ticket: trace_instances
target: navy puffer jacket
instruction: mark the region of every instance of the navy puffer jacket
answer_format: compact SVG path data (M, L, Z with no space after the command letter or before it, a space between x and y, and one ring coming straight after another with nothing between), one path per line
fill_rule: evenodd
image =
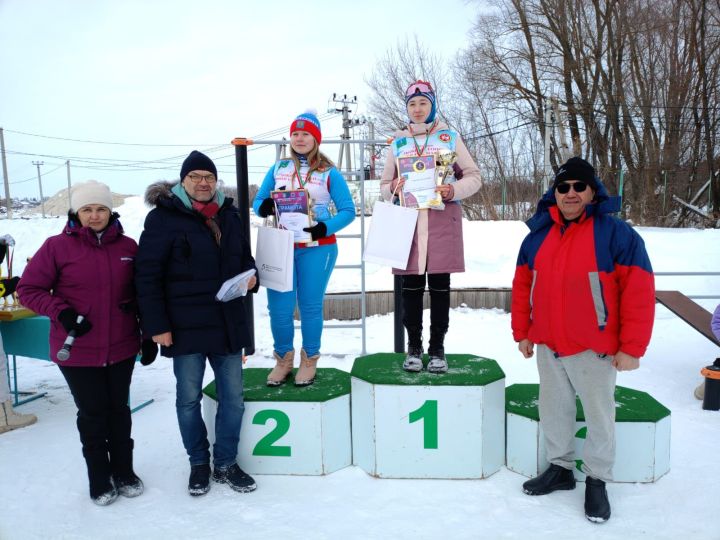
M245 239L245 226L231 199L224 199L216 218L222 233L219 247L201 214L186 207L182 201L170 191L174 183L159 182L150 186L146 193L146 202L156 207L147 214L136 258L136 285L143 332L148 337L172 331L173 346L162 348L162 355L169 357L195 353L235 354L250 343L250 336L246 321L244 299L240 298L224 303L216 300L215 295L224 281L255 266L249 243Z

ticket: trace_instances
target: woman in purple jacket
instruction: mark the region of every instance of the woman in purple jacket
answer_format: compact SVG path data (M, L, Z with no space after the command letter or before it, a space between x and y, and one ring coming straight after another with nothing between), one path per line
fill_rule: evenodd
M69 219L62 233L47 239L26 267L18 288L18 294L23 305L50 318L50 356L58 365L68 384L78 410L77 425L88 472L90 496L95 503L103 506L112 503L118 496L135 497L143 492L144 486L133 470L133 441L131 437L131 414L128 406L129 388L135 360L141 345L133 281L134 260L137 249L136 241L125 236L117 214L112 212L112 194L105 184L90 181L72 186ZM151 363L157 354L157 345L149 341L142 343L143 364ZM68 358L58 354L70 332L74 332L75 340Z

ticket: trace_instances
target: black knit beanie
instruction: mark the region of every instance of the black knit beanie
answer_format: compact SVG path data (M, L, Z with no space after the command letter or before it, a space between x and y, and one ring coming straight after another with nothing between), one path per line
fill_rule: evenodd
M553 182L553 189L555 189L559 183L570 180L576 180L584 182L590 186L595 191L597 191L598 185L594 169L591 164L579 157L572 157L558 169Z
M202 153L194 149L183 162L180 174L180 179L183 180L187 174L195 170L208 171L212 173L217 177L217 170L215 165L209 157Z

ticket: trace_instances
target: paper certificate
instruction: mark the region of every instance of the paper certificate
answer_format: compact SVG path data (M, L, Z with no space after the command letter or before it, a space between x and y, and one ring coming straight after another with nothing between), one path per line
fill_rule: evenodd
M311 234L302 230L311 226L311 219L309 209L309 198L307 190L302 189L298 190L281 190L270 192L276 207L278 218L278 227L284 229L293 231L294 235L294 242L309 242L313 240Z
M433 208L442 207L441 197L435 190L436 186L435 175L435 160L434 156L421 155L412 157L397 157L397 165L399 176L404 179L403 193L405 200L405 206L412 208Z
M216 299L222 302L227 302L241 296L246 296L250 278L256 274L256 270L254 268L241 273L225 281L219 290L216 295Z

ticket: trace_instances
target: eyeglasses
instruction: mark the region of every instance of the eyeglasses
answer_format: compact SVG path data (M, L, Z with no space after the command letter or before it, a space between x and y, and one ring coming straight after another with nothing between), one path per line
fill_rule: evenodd
M410 85L406 91L406 96L410 96L419 93L435 93L430 83L422 80L418 80Z
M209 184L214 184L217 180L214 174L205 175L189 174L187 176L194 184L200 183L203 179Z
M573 183L563 182L559 183L556 187L556 190L561 194L568 194L571 188L577 193L582 193L587 189L588 185L586 182L578 181Z

